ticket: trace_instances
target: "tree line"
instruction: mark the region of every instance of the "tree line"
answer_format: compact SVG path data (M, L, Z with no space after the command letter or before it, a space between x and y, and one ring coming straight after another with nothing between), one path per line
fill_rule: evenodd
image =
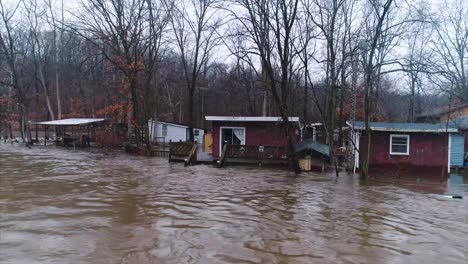
M292 168L298 169L293 149L294 128L286 121L288 116L300 116L303 123L323 122L331 150L335 148L333 139L336 133L340 135L338 144L343 144L341 129L347 120L365 120L368 140L371 136L368 122L380 120L415 122L417 115L440 106L468 101L468 33L468 6L461 0L232 0L84 0L77 4L56 0L13 0L0 3L0 128L5 130L17 121L24 141L30 143L32 139L29 121L53 120L68 117L104 117L128 124L130 135L135 135L138 143L151 148L147 123L151 119L187 123L190 127L205 126L204 115L277 115L282 117L285 124ZM367 166L364 160L363 175L367 174Z

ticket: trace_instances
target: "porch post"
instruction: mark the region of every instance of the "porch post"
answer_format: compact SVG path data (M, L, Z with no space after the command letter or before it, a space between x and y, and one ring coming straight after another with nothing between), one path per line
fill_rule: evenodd
M452 141L451 137L451 133L448 133L448 153L447 158L448 156L447 165L447 172L450 173L450 168L451 164L450 159L451 161L451 141Z
M354 142L355 146L354 155L355 160L354 161L354 171L352 172L356 173L356 169L360 168L359 167L359 157L360 139L360 135L359 131L355 131L354 136Z

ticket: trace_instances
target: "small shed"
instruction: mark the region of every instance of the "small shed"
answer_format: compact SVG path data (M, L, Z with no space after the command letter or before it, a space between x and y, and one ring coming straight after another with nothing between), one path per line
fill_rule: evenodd
M325 163L329 161L330 157L330 148L328 145L320 143L311 138L305 139L294 146L295 152L301 156L305 158L305 160L311 160L310 168L311 167L318 165L321 167L323 173L325 169Z
M442 169L450 172L451 162L451 146L452 136L458 132L458 129L453 127L442 124L410 123L398 123L372 122L369 124L372 132L371 139L369 170L389 172L387 171L401 170L409 172L414 172L441 173ZM359 169L360 164L366 156L367 144L367 138L365 134L365 123L360 121L354 122L347 122L352 132L351 136L354 149L354 165L356 169Z
M212 155L215 160L219 159L225 145L232 146L232 155L240 158L256 160L263 159L267 159L271 160L278 159L287 159L287 138L284 123L281 117L268 117L252 116L248 117L242 116L206 116L206 120L212 122ZM300 125L298 117L289 117L289 122L293 123L296 128L296 143L300 139Z
M188 125L171 122L159 121L149 120L148 124L149 126L150 138L153 143L163 144L167 144L170 142L186 142L189 138L189 127ZM194 139L200 146L203 143L204 129L200 128L193 128L194 134Z

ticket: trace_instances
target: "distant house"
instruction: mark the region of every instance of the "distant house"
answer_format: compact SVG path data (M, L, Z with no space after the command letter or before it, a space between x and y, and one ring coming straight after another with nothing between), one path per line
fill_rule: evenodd
M422 114L418 116L417 121L437 123L442 123L443 125L447 125L447 123L452 127L458 128L459 134L453 134L451 139L451 165L454 167L463 167L464 163L468 163L468 103L465 103L452 106L446 106L441 109L436 109Z
M458 132L458 128L447 127L442 124L408 123L396 123L370 122L370 128L372 132L371 137L371 141L369 167L369 171L400 171L415 172L440 173L443 171L450 171L451 163L451 145L452 137ZM354 144L354 165L358 170L361 163L366 156L367 144L367 138L365 134L365 126L364 122L346 122L353 133L351 137Z
M155 143L160 143L179 142L179 141L186 142L189 138L189 126L182 124L160 121L149 120L149 128L151 141ZM200 128L194 128L194 140L198 142L201 145L203 142L204 129Z
M416 122L431 123L437 123L455 119L465 116L468 116L468 103L461 103L463 104L458 104L451 106L445 106L441 108L430 109L427 111L418 115L416 118Z
M232 153L233 156L256 159L254 158L277 159L287 159L286 153L287 139L284 124L281 117L245 117L223 116L206 116L206 120L212 122L212 155L215 160L219 159L225 145L235 145L244 146L241 148L236 148L237 153ZM298 139L300 136L300 126L298 117L289 117L289 122L296 124L297 129L295 132Z

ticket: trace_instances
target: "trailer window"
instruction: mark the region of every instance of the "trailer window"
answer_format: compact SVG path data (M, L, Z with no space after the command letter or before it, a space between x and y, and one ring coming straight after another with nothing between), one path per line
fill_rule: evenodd
M390 154L393 155L409 155L409 144L410 140L409 135L390 135Z
M167 136L167 124L163 124L162 127L162 135L163 137Z

